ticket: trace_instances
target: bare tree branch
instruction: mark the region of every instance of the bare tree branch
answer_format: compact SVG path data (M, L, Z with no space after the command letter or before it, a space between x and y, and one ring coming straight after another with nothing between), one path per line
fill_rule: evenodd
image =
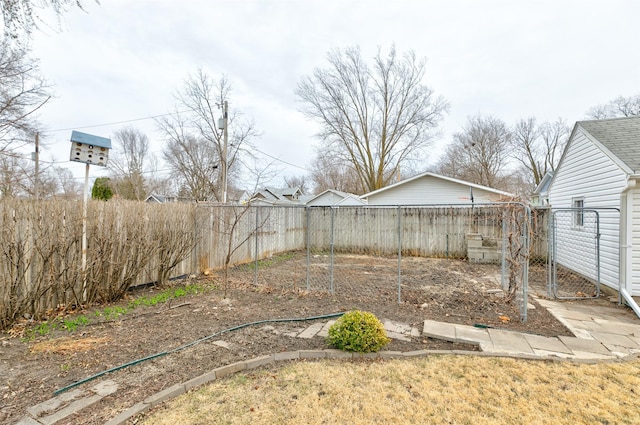
M303 112L320 123L318 136L325 144L322 149L328 151L342 163L349 163L363 187L370 192L389 184L402 163L413 159L424 158L438 126L448 108L448 104L443 98L435 96L432 90L423 84L426 61L417 59L412 51L399 58L393 46L385 57L379 49L370 66L364 62L359 47L351 47L343 50L337 49L330 51L328 55L329 68L316 68L312 76L304 78L298 85L296 93L305 104Z
M190 196L197 200L222 200L222 177L220 165L224 150L223 133L217 123L222 114L219 106L230 99L231 85L224 75L217 81L212 80L201 68L195 75L190 76L186 79L182 90L176 94L176 111L169 117L162 118L157 122L167 141L163 156L172 170L172 174L182 187L183 195ZM235 108L231 108L228 120L227 174L229 187L233 188L240 175L240 158L247 156L251 146L251 140L258 135L252 122L243 119Z
M626 97L624 96L619 96L605 104L601 104L591 108L586 113L587 118L592 119L603 119L625 117L640 116L640 94Z
M462 131L453 135L453 142L447 149L436 168L438 172L452 177L459 178L478 184L496 188L503 188L505 184L504 180L512 135L505 123L500 119L490 116L477 115L469 119Z

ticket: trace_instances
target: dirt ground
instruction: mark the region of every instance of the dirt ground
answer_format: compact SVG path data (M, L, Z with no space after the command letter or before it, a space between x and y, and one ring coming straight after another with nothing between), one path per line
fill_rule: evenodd
M403 269L403 282L401 302L397 300L397 260L362 256L343 260L336 269L350 272L345 274L336 273L336 287L325 290L320 287L310 291L291 283L290 277L301 271L294 257L260 266L257 285L252 267L244 266L231 270L229 291L225 299L220 274L174 281L175 286L198 283L206 290L152 306L141 306L116 318L97 317L95 311L104 311L105 306L98 306L76 313L89 319L89 323L78 327L75 331L55 330L45 335L25 338L25 330L37 324L21 323L0 336L0 423L14 424L25 414L26 408L53 397L54 391L101 372L205 338L202 342L176 352L120 369L94 381L108 377L119 384L118 392L81 411L81 415L64 420L60 424L101 424L149 395L223 365L266 354L303 349L328 348L323 338L302 339L286 335L303 329L311 323L300 321L256 324L218 335L222 331L244 324L270 319L307 318L356 309L373 312L377 317L410 324L421 329L424 319L472 325L490 326L550 336L570 335L569 331L531 298L526 322L520 322L518 309L498 292L499 266L470 264L464 261L435 259L412 259ZM394 341L386 348L405 352L420 349L476 349L475 347L420 337L410 342ZM128 299L110 307L126 306L136 298L153 296L166 288L142 288L131 292ZM531 292L543 294L544 282L533 282Z

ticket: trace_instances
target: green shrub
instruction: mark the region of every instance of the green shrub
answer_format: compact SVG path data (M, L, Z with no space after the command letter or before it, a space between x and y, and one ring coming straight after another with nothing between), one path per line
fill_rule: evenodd
M387 336L383 325L374 314L357 310L353 310L344 314L329 328L327 342L333 347L347 351L367 353L368 352L377 352L391 341Z

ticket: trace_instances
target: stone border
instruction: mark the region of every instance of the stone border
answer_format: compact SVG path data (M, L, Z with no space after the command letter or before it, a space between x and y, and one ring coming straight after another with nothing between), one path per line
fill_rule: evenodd
M129 419L150 409L170 399L186 393L193 389L238 372L255 369L280 361L330 359L339 360L352 359L395 359L423 357L431 355L464 355L488 357L498 357L561 362L581 363L586 364L624 362L640 358L640 354L632 355L622 358L608 360L588 359L569 359L557 357L520 354L496 353L477 351L453 350L420 350L407 352L393 351L383 351L372 353L355 353L334 349L324 349L322 350L300 350L261 356L217 368L190 380L172 386L151 396L127 409L108 421L104 425L124 425Z

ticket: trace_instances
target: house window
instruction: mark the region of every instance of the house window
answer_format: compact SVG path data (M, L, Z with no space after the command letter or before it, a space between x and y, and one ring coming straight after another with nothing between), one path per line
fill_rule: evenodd
M584 198L572 198L572 206L574 210L573 215L573 223L574 227L580 227L580 228L584 226Z

